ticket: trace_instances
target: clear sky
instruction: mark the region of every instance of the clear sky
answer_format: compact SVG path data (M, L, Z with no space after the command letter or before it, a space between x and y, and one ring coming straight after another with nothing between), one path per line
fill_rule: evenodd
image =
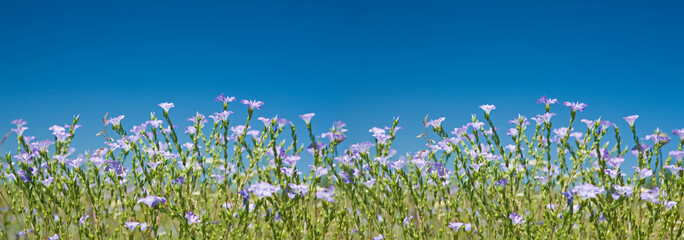
M0 124L0 133L9 132L11 119L22 118L28 121L27 135L49 138L51 125L70 123L73 116L80 113L82 126L73 144L81 151L102 146L102 139L93 135L103 128L100 120L105 114L126 116L123 122L126 129L147 119L152 111L160 113L159 102L174 102L176 107L170 112L177 125L186 126L185 119L197 111L208 115L220 109L212 99L221 92L242 99L258 99L266 103L256 116L272 117L277 114L301 125L299 114L316 112L313 123L319 134L335 120L347 122L349 142L373 140L367 130L372 127L390 125L393 117L402 116L396 147L400 153L417 150L425 143L414 137L422 132L422 121L427 113L431 118L446 117L445 128L452 129L469 121L471 113L481 114L480 104L496 104L492 117L501 129L509 128L507 122L519 113L531 117L543 111L543 107L535 104L537 98L544 94L565 101L582 101L589 106L578 118L596 119L600 116L618 123L625 132L628 128L621 116L639 114L638 129L644 135L659 127L667 132L684 126L684 4L680 1L290 1L201 1L23 1L0 1ZM568 109L557 104L552 110L561 118L569 118ZM234 103L231 107L238 119L244 118L245 107ZM14 134L0 150L6 152L16 149Z

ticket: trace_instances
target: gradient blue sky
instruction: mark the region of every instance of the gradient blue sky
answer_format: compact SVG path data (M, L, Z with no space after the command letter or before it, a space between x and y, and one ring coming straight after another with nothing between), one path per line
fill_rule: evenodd
M126 114L123 124L128 127L148 119L150 111L161 112L158 103L168 101L177 104L171 115L179 126L186 126L185 119L197 111L210 115L221 107L212 100L218 93L264 101L265 105L256 115L270 117L277 114L301 124L298 114L315 112L314 125L319 134L338 119L348 123L350 142L370 140L369 127L390 125L393 117L401 116L402 130L395 146L401 152L417 150L425 143L415 138L423 129L421 122L427 113L432 118L446 116L444 126L449 129L465 124L480 104L496 104L492 116L499 127L505 129L508 121L520 113L530 117L544 110L534 101L543 94L565 101L582 101L590 106L577 117L593 119L602 116L628 129L621 116L639 114L639 132L646 135L658 126L667 131L684 127L684 14L684 4L679 1L342 1L251 1L190 3L175 1L1 1L0 6L0 119L1 133L9 132L11 119L24 118L29 122L27 134L47 139L50 125L69 123L73 115L80 114L82 126L74 143L80 151L101 146L102 139L94 136L102 127L100 120L108 111L110 115ZM557 104L552 111L559 114L556 118L570 118L566 108ZM244 117L245 107L232 104L236 119ZM13 135L0 151L10 152L16 145Z

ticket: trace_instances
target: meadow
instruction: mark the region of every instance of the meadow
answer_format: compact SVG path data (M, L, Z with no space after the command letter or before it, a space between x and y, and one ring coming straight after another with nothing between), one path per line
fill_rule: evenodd
M30 124L20 118L11 122L18 149L3 156L0 180L0 239L368 239L683 239L684 233L682 200L684 195L683 164L684 129L673 129L671 138L659 129L649 134L637 133L638 114L613 121L603 119L587 120L580 116L587 104L576 102L562 102L545 96L538 99L540 114L529 118L519 115L506 126L495 127L491 118L497 118L495 105L481 105L482 112L463 125L447 127L446 118L424 119L425 131L415 141L426 142L423 150L407 153L391 147L399 127L399 119L368 130L368 142L348 143L346 124L335 121L327 132L314 132L311 124L318 124L314 113L303 114L295 120L257 116L264 102L253 100L238 101L222 94L216 98L217 112L208 116L197 113L178 127L172 121L174 103L159 103L161 115L152 114L149 120L136 126L125 122L125 115L103 118L104 129L99 135L106 145L79 155L70 145L79 127L78 116L71 124L51 126L54 139L40 140L28 135ZM231 119L232 111L247 111L247 119ZM555 126L552 119L569 117L569 125ZM632 139L621 139L620 130L631 132ZM297 136L296 127L308 129L308 135ZM624 166L625 159L633 159L634 166ZM181 133L192 141L180 142ZM311 159L310 164L302 164L303 158ZM664 151L664 145L677 150Z

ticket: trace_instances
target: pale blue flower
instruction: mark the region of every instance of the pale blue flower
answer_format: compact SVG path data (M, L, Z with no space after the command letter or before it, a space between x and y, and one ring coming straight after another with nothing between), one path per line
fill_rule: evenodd
M215 98L215 102L223 102L223 104L227 104L227 103L235 101L235 97L224 96L224 94L222 93L217 97Z
M280 190L280 187L275 186L265 182L259 182L249 187L248 191L253 193L260 199L264 197L270 197L276 192Z
M166 202L166 198L162 197L153 196L149 196L147 197L138 199L137 203L144 203L150 207L154 208L156 206L160 204L165 204Z
M514 225L521 224L521 223L525 223L525 219L517 214L517 213L514 212L509 214L509 217Z
M332 185L328 187L330 188L324 189L326 188L318 190L316 194L317 198L325 200L329 202L335 202L334 198L335 194L335 187Z
M678 151L674 150L669 152L669 156L671 156L678 161L682 161L682 160L684 157L684 151Z
M172 103L165 102L163 103L157 104L162 108L163 108L165 113L168 113L169 109L174 107L174 104Z
M445 117L440 117L440 118L428 121L427 123L426 121L425 127L432 126L434 128L439 128L441 127L441 123L445 120Z
M666 210L668 210L677 205L677 202L675 201L666 201L664 204L666 208Z
M260 101L254 100L241 100L241 103L247 106L251 110L255 109L259 110L263 105L264 103Z
M567 101L563 103L564 106L569 107L570 107L572 112L581 111L585 110L584 109L587 105L583 103L575 102L567 102Z
M591 184L586 183L584 184L578 185L573 188L572 192L579 195L581 198L585 200L589 198L594 198L598 195L605 191L603 188L598 187Z
M53 181L54 179L54 177L50 177L46 179L41 181L41 183L47 187L49 187Z
M308 126L310 124L310 120L311 120L313 116L314 118L315 113L306 113L308 114L299 115L300 118L305 121L305 122Z
M553 104L558 103L558 101L557 99L553 99L547 98L545 95L543 96L537 100L537 104L542 104L542 103L548 106L549 105Z
M492 110L496 109L495 105L482 105L478 107L482 109L483 110L484 110L486 115L489 115Z
M139 226L139 222L126 222L125 224L124 222L124 227L128 228L130 230L128 231L133 231Z
M201 223L201 219L193 213L191 212L187 212L185 215L186 219L188 220L188 224L193 225L191 224L197 223Z
M637 167L631 167L636 170L636 173L638 173L641 179L646 178L652 176L653 174L652 170L645 168L642 169Z
M633 115L624 117L622 118L631 126L629 127L633 127L635 122L639 116L640 115Z

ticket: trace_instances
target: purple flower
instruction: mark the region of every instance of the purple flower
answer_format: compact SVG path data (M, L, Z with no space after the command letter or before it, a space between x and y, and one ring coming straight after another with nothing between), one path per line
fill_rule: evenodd
M309 190L309 188L306 184L296 185L298 184L289 183L288 185L293 193L303 196L307 194ZM291 196L291 198L294 198L294 196Z
M88 222L87 220L89 217L89 215L85 215L81 217L80 217L79 221L79 225L83 225L87 223Z
M53 236L49 237L48 236L48 240L58 240L59 239L59 235L55 233Z
M164 162L162 161L159 161L155 162L150 162L146 163L146 165L153 169L157 169L155 168L162 163Z
M380 234L376 237L372 237L373 240L383 240L384 238L385 237L381 234Z
M541 184L543 184L547 183L549 179L547 178L549 177L543 176L536 176L533 178L539 180Z
M224 95L222 92L218 97L215 98L215 102L223 102L225 104L235 101L235 97L231 97L225 96Z
M445 117L439 117L441 118L431 120L426 123L426 129L428 126L432 126L434 128L439 128L441 127L441 123L445 120Z
M271 119L262 117L259 117L257 118L260 122L261 120L266 127L270 125L271 121Z
M200 218L193 213L192 212L188 212L185 214L185 218L188 220L188 224L201 223L201 222Z
M529 122L526 117L521 115L522 114L518 114L518 117L514 119L509 121L509 123L514 124L517 126L522 122L522 125L523 127L529 125Z
M602 130L604 130L612 126L616 126L614 125L616 124L606 120L601 120L600 118L596 121L599 121L600 126Z
M283 173L287 176L290 177L292 176L294 172L294 168L289 168L283 167L280 169L282 173Z
M238 191L238 195L239 194L243 196L243 204L247 204L249 201L249 192L247 188L246 187L242 190Z
M605 169L605 171L604 172L613 178L617 177L618 173L619 175L619 170L617 169Z
M589 129L593 128L593 127L595 123L595 121L589 120L587 119L584 119L580 120L580 121L586 124Z
M188 134L195 134L196 132L196 128L193 126L189 126L185 128L185 133Z
M386 131L383 129L376 127L372 127L374 128L369 129L369 132L371 132L373 136L379 135L383 135L386 134Z
M23 119L16 119L12 121L11 120L11 124L13 124L17 126L17 128L19 128L27 124L27 122Z
M31 182L31 181L29 177L29 176L26 171L22 170L21 170L17 172L20 178L23 182Z
M506 135L509 136L517 136L519 132L516 128L510 128L509 130L508 128Z
M139 224L139 222L126 222L125 224L124 222L124 227L128 228L129 230L130 231L134 231L137 227Z
M31 144L31 141L35 140L35 136L23 136L24 141L28 144Z
M162 108L163 108L165 113L168 113L169 109L174 107L174 104L172 103L165 102L163 103L157 104Z
M11 131L15 132L18 136L22 136L23 132L29 128L27 127L18 127L15 129L11 129Z
M41 181L41 182L44 186L49 187L53 181L54 179L54 177L50 177L46 179Z
M160 204L165 204L166 202L166 198L162 197L153 196L149 196L147 197L138 199L137 203L144 203L150 207L154 208L156 206Z
M150 120L145 123L149 125L153 128L158 128L163 122L160 120Z
M588 199L589 198L594 198L599 194L600 194L605 191L603 188L598 187L591 184L586 183L574 187L572 191L573 193L577 194L584 200Z
M484 110L486 115L489 115L492 110L496 109L495 105L490 105L486 104L488 105L482 105L478 107L482 109L483 110Z
M70 167L76 168L80 167L85 161L83 158L79 157L77 157L77 158L67 162L67 165L72 166Z
M461 136L466 133L467 133L469 125L466 125L460 128L454 128L454 130L450 133L457 136Z
M670 151L669 153L669 157L670 156L674 157L677 161L681 161L683 159L684 155L684 151Z
M642 169L637 167L633 167L642 179L645 178L652 176L653 174L652 170L645 168Z
M471 223L463 224L465 223L459 222L453 222L448 224L449 228L452 228L454 231L458 231L463 226L465 231L470 231L472 227Z
M347 172L342 172L339 174L343 181L347 184L353 183L352 179Z
M270 197L276 192L280 190L280 187L275 186L265 182L259 182L249 187L248 191L253 193L260 199L264 197Z
M673 201L666 201L664 204L666 208L666 210L668 210L677 205L677 202Z
M214 178L218 181L216 182L223 182L225 180L225 176L220 174L213 174L210 176Z
M209 116L213 119L215 123L219 121L219 120L223 121L227 121L229 115L233 113L232 111L223 111L220 113L216 113L212 116Z
M280 118L276 117L276 122L278 126L278 128L281 128L288 124L292 124L291 121L287 120L284 118Z
M680 171L684 170L684 167L680 167L673 165L666 165L662 167L665 167L663 168L669 169L672 173L672 174L676 176L677 174L678 176L679 171Z
M188 122L192 122L194 124L198 124L201 126L208 122L206 119L205 115L201 114L202 113L197 112L195 116L192 116L185 120Z
M131 130L129 130L135 134L135 135L139 135L145 130L146 126L146 125L142 124L144 125L137 126L133 126Z
M475 131L476 130L479 130L484 127L484 123L482 122L472 122L465 125L468 127L473 127Z
M619 194L624 196L627 197L631 196L633 192L633 188L631 186L627 186L613 185L613 187Z
M333 198L335 195L335 189L333 185L332 185L328 187L330 188L324 189L326 188L318 190L316 194L317 198L325 200L329 202L335 202L334 198Z
M290 156L286 156L283 161L283 163L292 167L294 167L301 158L299 155L294 155Z
M474 170L474 171L478 171L481 167L485 165L487 163L479 163L477 164L469 164L468 166Z
M183 177L179 177L170 181L172 182L170 183L177 185L182 185L184 182L185 178Z
M636 121L639 116L640 115L633 115L624 117L623 118L630 126L631 127L635 126L634 125L635 120Z
M672 132L673 134L677 136L681 139L684 140L684 128L682 129L674 129Z
M570 107L572 112L575 112L579 110L579 111L583 111L584 109L587 105L583 103L575 102L567 102L567 101L563 103L564 106L569 107Z
M120 121L124 118L124 115L120 115L120 116L108 119L106 122L106 124L110 124L114 126L116 126L120 125Z
M567 136L568 132L569 129L565 127L563 127L559 128L553 129L554 134L558 137L561 138L563 138Z
M606 164L614 168L619 168L622 163L624 162L624 158L622 157L610 157L606 163Z
M660 130L658 129L656 129L655 133L650 135L647 135L645 138L646 140L653 139L654 143L657 144L659 143L663 145L668 143L671 139L665 134L660 132Z
M525 223L525 219L517 214L518 213L512 212L514 213L509 214L509 218L511 219L513 224L515 225L523 223Z
M500 186L505 187L507 185L508 181L508 179L504 178L503 178L500 180L495 182L494 185L496 186Z
M384 134L380 134L378 135L374 135L379 144L385 144L391 137L392 136Z
M114 171L117 176L126 178L128 170L123 166L121 162L117 161L109 161L107 165L104 169L104 171Z
M656 187L652 190L648 190L644 192L641 193L641 199L649 201L653 203L659 203L661 202L657 199L660 197L658 191L659 193L659 188Z
M264 103L260 101L254 100L242 100L241 103L247 106L251 110L255 109L259 110L262 106Z
M322 166L318 167L316 167L313 165L309 165L310 168L314 171L315 177L319 177L324 176L328 174L328 170L327 168Z
M299 115L300 118L305 121L305 122L308 126L310 123L311 118L314 117L315 113L306 113L308 114Z
M572 204L574 197L574 195L569 191L565 191L567 192L560 193L567 198L567 204L570 205Z
M426 161L422 158L415 158L417 159L412 159L411 162L412 163L418 168L421 169L429 164L430 163Z
M542 103L548 106L549 105L553 104L558 103L558 101L557 99L553 99L547 98L545 95L543 96L537 100L537 104L542 104Z
M364 185L369 188L372 188L376 181L376 179L374 178L372 178L367 181L363 182Z
M541 115L537 115L537 118L531 118L537 122L537 124L541 124L543 122L548 124L549 123L551 118L557 114L554 113L545 113Z

